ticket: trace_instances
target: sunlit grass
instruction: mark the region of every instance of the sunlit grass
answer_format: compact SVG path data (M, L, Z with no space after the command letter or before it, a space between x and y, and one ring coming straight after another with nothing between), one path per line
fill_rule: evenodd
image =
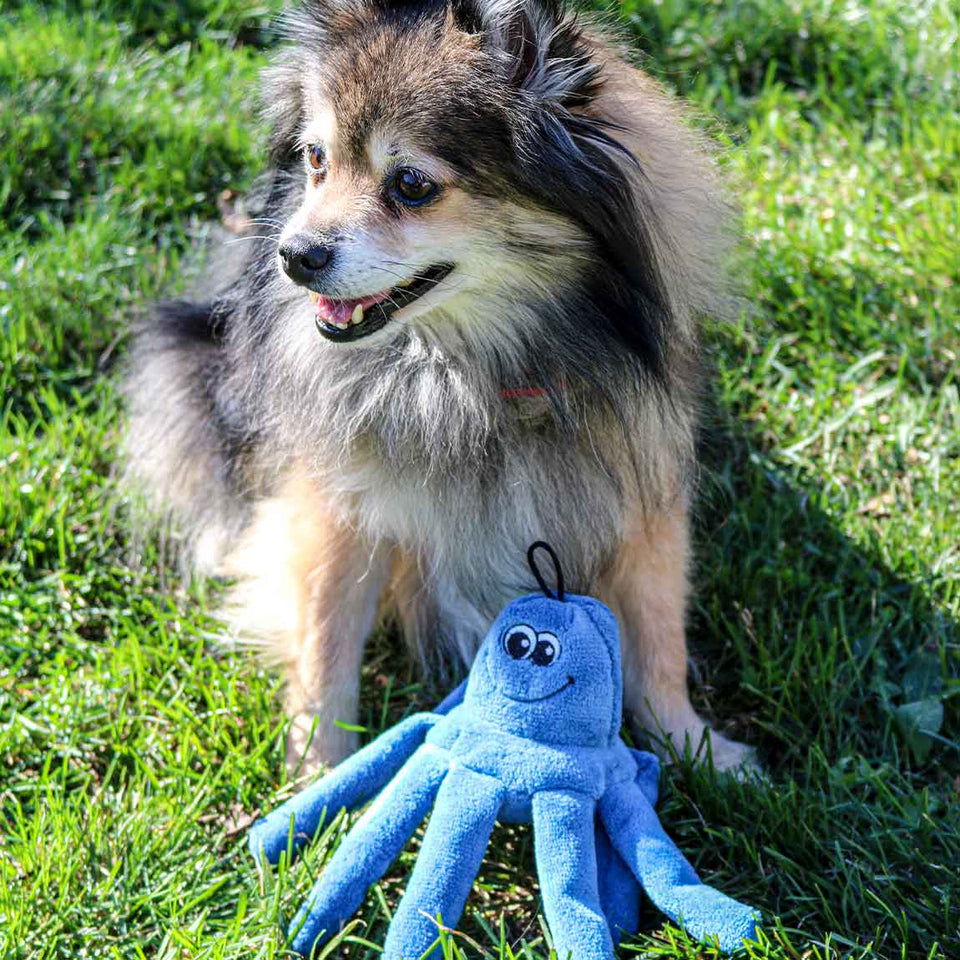
M698 705L723 729L758 746L770 784L724 784L684 764L665 772L660 816L707 881L761 908L769 921L756 958L949 958L960 956L960 497L960 103L957 15L948 3L625 0L619 11L651 70L689 99L728 144L724 161L743 201L745 313L739 325L708 330L718 376L698 525L697 597L691 620ZM9 3L0 14L0 904L0 957L259 958L286 956L281 929L343 831L341 821L294 867L259 877L242 844L247 816L286 797L278 680L246 655L222 646L213 610L219 585L181 582L164 541L134 541L114 472L120 415L115 383L128 323L146 299L184 288L223 189L244 190L258 171L262 135L249 98L276 2ZM445 947L450 956L546 958L528 829L498 827L461 929ZM384 635L373 642L365 669L363 720L371 734L434 697ZM330 955L375 958L416 846L391 871ZM676 958L714 957L647 908L643 931L619 955Z

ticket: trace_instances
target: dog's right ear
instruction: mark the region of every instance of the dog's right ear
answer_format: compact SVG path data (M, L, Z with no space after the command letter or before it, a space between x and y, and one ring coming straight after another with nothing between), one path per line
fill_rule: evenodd
M590 98L600 70L585 43L575 14L567 10L561 0L449 0L454 22L460 29L472 34L479 34L485 47L497 57L512 85L532 95L544 105L559 104L568 107L581 105Z

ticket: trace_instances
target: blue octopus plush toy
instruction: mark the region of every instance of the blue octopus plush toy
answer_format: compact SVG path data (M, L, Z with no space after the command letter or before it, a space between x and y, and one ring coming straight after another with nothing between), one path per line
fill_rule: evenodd
M481 645L465 684L435 711L410 716L253 826L248 841L255 856L275 864L287 849L298 850L313 837L325 818L374 800L339 845L290 927L292 947L305 956L341 928L363 901L368 887L379 879L429 812L430 819L416 864L389 929L383 951L384 960L440 958L439 929L456 927L496 822L532 822L536 862L546 919L559 960L612 960L619 935L637 930L641 886L660 910L699 939L713 938L728 952L756 935L756 911L703 884L662 828L654 810L659 769L655 756L628 748L621 739L621 672L618 628L611 610L593 598L565 594L558 563L556 594L551 593L533 561L537 544L530 548L530 563L545 594L521 597L504 608Z

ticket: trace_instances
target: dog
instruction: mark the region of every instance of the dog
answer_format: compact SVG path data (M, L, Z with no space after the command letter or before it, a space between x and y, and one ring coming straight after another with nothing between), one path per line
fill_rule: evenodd
M267 170L255 194L248 241L208 268L209 296L160 304L134 334L125 389L130 413L125 450L131 481L178 529L200 568L237 579L224 611L239 636L256 639L286 670L290 766L334 764L354 750L363 641L381 616L393 617L424 666L468 662L500 607L535 586L524 559L527 544L546 539L563 560L568 589L602 598L618 616L622 632L626 710L665 749L706 751L720 770L751 763L751 750L708 729L689 703L684 623L690 564L690 522L704 377L698 328L702 317L727 315L732 299L723 266L730 246L728 207L709 150L656 83L633 65L614 36L553 0L307 0L286 18L284 42L263 79L263 122L269 130Z

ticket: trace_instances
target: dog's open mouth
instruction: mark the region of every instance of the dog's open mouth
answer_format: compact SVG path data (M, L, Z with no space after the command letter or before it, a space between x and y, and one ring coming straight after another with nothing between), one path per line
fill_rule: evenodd
M453 264L437 264L410 279L379 293L356 299L338 299L308 291L316 309L315 321L318 331L327 339L337 342L345 342L359 339L381 329L397 311L409 305L434 288L453 271Z

